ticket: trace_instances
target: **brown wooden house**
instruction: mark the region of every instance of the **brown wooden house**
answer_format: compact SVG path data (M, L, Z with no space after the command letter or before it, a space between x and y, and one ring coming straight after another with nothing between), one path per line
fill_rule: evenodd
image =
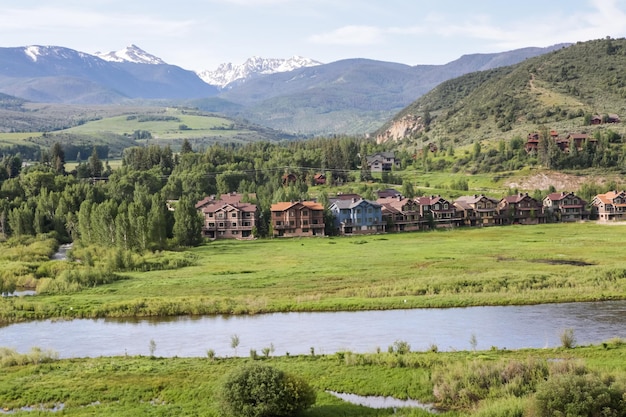
M498 201L495 199L482 195L462 196L454 200L454 206L462 224L468 226L487 226L499 224L499 218L497 209Z
M586 208L587 202L573 193L571 192L556 192L548 194L543 201L544 211L546 215L551 216L553 220L566 222L571 221L579 221L589 219L590 212Z
M459 223L457 216L456 209L453 203L438 195L434 196L430 196L416 197L414 200L418 203L420 211L420 218L424 227L444 228L457 226Z
M387 226L387 232L417 231L421 229L420 205L415 200L403 197L399 195L394 197L389 197L379 198L376 202L382 206L382 217Z
M279 202L271 206L271 223L274 237L292 237L315 236L324 236L325 225L324 220L324 208L322 204L311 201L299 201L297 202Z
M503 197L498 204L498 211L502 224L536 224L545 223L545 216L543 210L543 203L529 196L526 192Z

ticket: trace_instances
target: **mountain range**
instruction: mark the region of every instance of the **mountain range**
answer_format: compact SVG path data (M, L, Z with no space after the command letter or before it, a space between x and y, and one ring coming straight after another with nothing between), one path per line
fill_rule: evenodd
M349 59L325 64L299 57L282 60L253 57L241 65L223 64L217 70L195 73L167 63L132 44L123 51L89 54L58 46L32 46L0 49L0 93L36 102L82 104L135 104L157 99L160 104L189 106L247 120L276 129L298 134L367 133L374 131L395 114L442 82L468 73L515 64L529 58L562 48L567 45L556 45L546 48L526 48L500 53L466 55L445 65L423 65L415 66L364 59Z

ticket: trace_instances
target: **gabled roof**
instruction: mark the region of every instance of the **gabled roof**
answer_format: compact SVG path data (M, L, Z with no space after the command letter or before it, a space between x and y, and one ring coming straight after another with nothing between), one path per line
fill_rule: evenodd
M505 201L508 203L518 203L526 199L527 199L531 200L537 204L540 204L537 200L530 196L526 193L521 193L513 195L506 196L500 201Z
M496 205L498 201L490 197L480 194L481 195L463 196L459 197L454 201L455 203L472 205L477 203L480 201L485 199L490 201Z
M240 203L244 195L239 193L234 192L220 195L218 199L216 195L211 195L206 197L195 205L196 209L199 209L212 204L233 204ZM250 199L255 200L256 196L255 192L247 195Z
M398 211L402 212L404 206L412 204L418 205L415 200L407 198L403 198L399 197L393 197L379 198L376 202L384 206L392 207Z
M626 199L626 192L624 191L616 192L618 191L610 191L604 194L599 194L594 197L594 202L599 201L603 203L604 204L615 204L614 201L617 197L622 197L620 198ZM624 205L622 204L618 204L619 206Z
M370 205L376 208L382 208L382 205L372 201L363 199L359 199L357 200L337 200L332 204L339 209L352 209L357 207L361 205Z
M281 202L271 205L271 212L283 212L292 208L302 209L307 208L313 210L324 210L323 204L312 201L298 201L294 202Z
M217 203L215 204L210 204L202 209L202 213L214 213L218 211L231 211L252 212L256 212L257 208L256 204L244 203L236 203L232 204L228 203Z
M427 196L417 197L414 199L418 204L423 205L431 205L439 203L449 203L449 201L438 195L436 196Z

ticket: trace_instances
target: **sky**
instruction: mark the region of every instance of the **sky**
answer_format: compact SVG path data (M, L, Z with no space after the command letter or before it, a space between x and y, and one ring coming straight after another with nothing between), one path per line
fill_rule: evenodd
M447 63L465 54L501 52L530 46L543 47L566 42L575 42L610 37L621 38L626 36L626 0L428 0L102 0L3 0L0 6L0 47L18 47L32 45L52 45L65 47L88 53L116 51L133 44L171 64L193 71L214 70L222 63L242 64L248 57L285 58L297 55L327 63L350 58L365 58L413 65Z

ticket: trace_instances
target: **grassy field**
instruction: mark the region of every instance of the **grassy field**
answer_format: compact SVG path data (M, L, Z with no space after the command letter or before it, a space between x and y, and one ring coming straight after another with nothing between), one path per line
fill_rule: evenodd
M428 416L428 412L418 409L372 409L343 402L329 394L327 390L363 395L391 396L402 399L411 398L427 403L447 404L439 393L450 377L461 381L473 381L474 387L469 403L462 397L442 415L450 417L480 413L487 410L493 413L480 415L512 415L510 409L526 408L537 385L568 367L573 368L578 372L610 374L619 380L626 378L626 344L617 340L598 346L534 350L466 352L426 352L354 354L346 352L323 356L262 357L256 360L303 378L316 390L317 404L301 415L310 417L353 416ZM219 416L218 394L224 375L242 365L252 362L253 358L203 358L109 357L44 361L40 363L28 363L29 355L21 356L2 351L0 379L0 406L8 410L15 410L26 406L50 409L63 405L62 414L68 416L89 416L93 415L124 416L148 415L159 416ZM24 411L25 415L41 415L35 411ZM489 386L486 390L481 384L489 379ZM512 377L525 375L524 381ZM498 373L509 376L499 378Z
M625 224L608 225L591 223L499 227L336 238L271 239L246 242L232 241L215 241L189 251L196 257L195 265L173 270L127 273L124 280L67 294L3 299L0 305L0 315L6 322L49 317L102 317L219 314L252 314L282 311L325 311L521 304L622 299L626 297Z

